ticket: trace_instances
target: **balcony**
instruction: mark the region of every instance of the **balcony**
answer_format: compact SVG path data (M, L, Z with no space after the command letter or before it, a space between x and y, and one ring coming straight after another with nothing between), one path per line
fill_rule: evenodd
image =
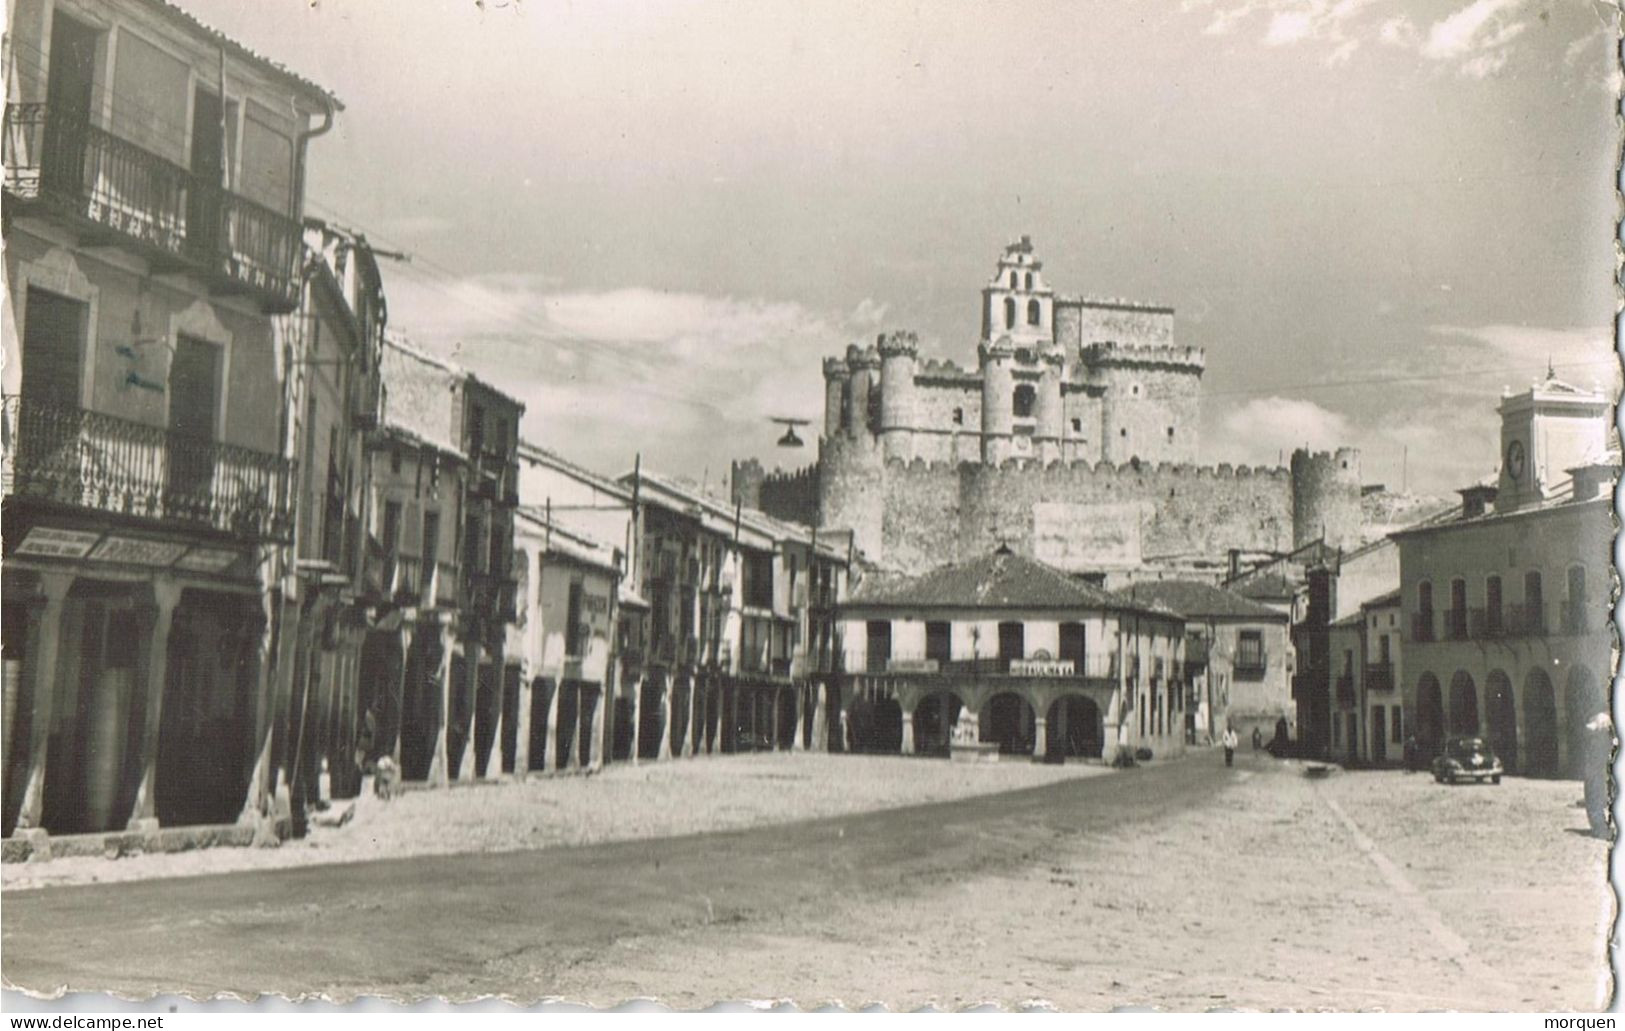
M1434 626L1434 615L1432 611L1421 611L1412 615L1412 641L1420 643L1430 643L1435 641Z
M1560 604L1560 622L1561 632L1566 635L1577 635L1587 633L1590 629L1589 608L1582 604L1571 601L1565 601Z
M944 659L919 655L865 655L861 658L848 653L843 669L861 669L870 674L897 676L917 676L965 679L986 678L1078 679L1115 682L1119 679L1120 667L1115 653L1095 653L1077 659L1001 658Z
M1509 636L1541 636L1547 633L1544 605L1539 602L1510 605L1508 610L1507 631Z
M1493 640L1505 636L1506 628L1503 611L1500 607L1486 608L1469 609L1469 638L1477 640Z
M200 276L214 293L254 293L268 311L291 312L298 302L301 232L295 220L194 176L191 171L83 120L51 115L44 103L7 103L0 139L5 171L4 188L19 213L38 208L77 225L85 243L128 242L152 261L155 273L190 272Z
M1389 663L1366 664L1363 675L1366 691L1392 691L1395 686L1395 678L1393 665Z
M290 463L276 455L171 433L167 429L84 409L13 395L4 398L5 427L10 441L0 473L0 487L5 494L126 517L158 521L255 541L288 541L293 524L287 501Z
M1344 672L1337 677L1335 683L1335 695L1338 706L1351 707L1355 705L1355 699L1354 678L1352 672Z
M1451 641L1464 641L1468 639L1468 626L1467 611L1463 609L1448 609L1443 611L1444 639Z

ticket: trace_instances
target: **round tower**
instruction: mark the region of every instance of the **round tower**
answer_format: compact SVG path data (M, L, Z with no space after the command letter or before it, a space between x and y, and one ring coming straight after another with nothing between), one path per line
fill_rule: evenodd
M861 350L855 345L848 347L847 358L849 373L847 399L848 432L854 439L860 439L874 432L878 427L877 413L873 411L872 395L877 384L880 359L874 349Z
M1064 412L1061 392L1063 379L1064 351L1061 347L1052 345L1043 348L1039 354L1040 374L1034 401L1035 428L1034 433L1034 456L1045 463L1061 458L1061 442L1064 426Z
M979 345L978 351L982 383L982 459L984 463L997 464L1012 453L1015 346L1007 335Z
M917 335L910 331L895 331L878 337L876 348L880 362L880 435L886 457L907 460L913 456L913 430L915 423L915 372L918 348Z
M1359 450L1352 448L1340 448L1333 452L1310 452L1305 449L1294 450L1290 465L1292 486L1294 547L1301 547L1319 540L1332 547L1345 547L1357 544L1362 524L1360 459Z
M1153 463L1191 463L1197 460L1197 437L1200 418L1200 383L1206 364L1203 350L1158 343L1126 343L1106 341L1084 344L1079 353L1087 381L1103 389L1101 408L1102 459L1119 464L1134 458ZM1171 323L1173 310L1113 302L1113 313L1145 319L1165 318Z
M849 370L845 359L840 357L829 357L824 359L823 368L826 385L824 420L824 438L832 438L842 430L846 403L846 393Z

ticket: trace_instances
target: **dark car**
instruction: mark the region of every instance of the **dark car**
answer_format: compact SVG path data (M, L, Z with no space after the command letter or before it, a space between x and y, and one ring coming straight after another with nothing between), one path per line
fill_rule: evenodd
M1493 784L1499 784L1504 770L1501 762L1481 738L1473 737L1457 737L1447 741L1442 751L1432 762L1432 772L1437 782L1453 784L1466 779L1481 781L1487 779Z

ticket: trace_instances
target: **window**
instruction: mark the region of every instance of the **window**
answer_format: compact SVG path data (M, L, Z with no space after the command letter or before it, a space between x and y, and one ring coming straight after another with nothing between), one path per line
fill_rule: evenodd
M769 609L773 607L774 586L773 581L773 560L771 554L745 550L742 554L742 601L743 605L756 608Z
M1125 438L1128 436L1128 431L1126 427L1120 429L1120 437Z
M1016 270L1012 269L1009 273L1009 285L1011 289L1015 289L1019 286L1018 274Z
M1085 666L1086 638L1084 625L1080 623L1062 623L1059 628L1058 655L1059 660L1073 662L1075 672L1080 675L1084 674Z
M1386 667L1391 665L1391 640L1390 635L1384 634L1379 636L1379 665Z
M962 407L954 407L952 414L952 420L955 425L963 425L964 419L964 411Z
M565 623L565 653L568 658L580 658L584 655L587 635L581 623L583 585L580 580L571 581L568 589L567 608Z
M1004 302L1005 318L1005 322L1006 328L1013 328L1015 324L1016 312L1016 304L1013 298L1006 297Z
M1403 741L1402 716L1402 706L1393 706L1391 709L1391 742L1399 743Z
M1562 608L1561 619L1564 632L1572 634L1582 632L1586 629L1587 605L1586 568L1576 564L1567 570L1567 597Z
M1024 274L1024 290L1031 291L1033 287L1033 281L1032 274L1029 272Z
M1074 432L1081 432L1081 418L1073 418L1071 421L1071 427Z
M1492 575L1486 579L1486 604L1485 617L1486 629L1493 634L1499 632L1502 622L1503 601L1502 596L1502 580L1500 576Z
M1040 324L1041 320L1041 307L1040 303L1036 298L1028 301L1027 310L1027 321L1029 325L1036 326Z
M382 547L386 557L393 558L398 551L400 526L402 515L402 504L398 501L387 501L385 505L382 532Z
M891 657L891 625L889 621L879 620L867 621L866 630L867 658L866 664L868 672L885 672Z
M999 656L1000 660L1025 659L1024 624L1020 622L1002 622L998 627Z
M1417 587L1417 607L1419 613L1431 615L1433 609L1432 586L1430 581L1421 581Z
M392 474L400 474L402 467L402 456L401 449L397 446L392 446L390 453L390 470Z
M1263 631L1253 630L1245 630L1238 633L1234 671L1237 676L1249 675L1256 676L1263 674L1266 662L1263 644Z
M1168 440L1173 440L1175 436L1175 429L1173 426L1169 426L1166 431Z
M476 455L483 450L484 443L485 413L484 407L476 404L471 406L469 433L469 455Z
M1021 384L1016 387L1013 394L1012 405L1013 414L1017 418L1032 418L1036 396L1034 388L1029 384Z
M1138 396L1140 393L1140 384L1133 384L1131 388L1131 396Z
M951 623L933 621L926 623L926 658L940 664L949 662L951 658Z
M422 562L421 580L425 586L430 584L438 559L438 552L440 528L440 515L438 510L426 510L423 517Z

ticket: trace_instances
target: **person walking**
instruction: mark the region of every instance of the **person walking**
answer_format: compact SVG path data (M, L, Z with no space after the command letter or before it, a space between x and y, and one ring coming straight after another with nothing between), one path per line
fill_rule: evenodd
M1226 767L1232 766L1235 751L1239 743L1239 738L1233 726L1227 726L1222 740L1225 756Z

